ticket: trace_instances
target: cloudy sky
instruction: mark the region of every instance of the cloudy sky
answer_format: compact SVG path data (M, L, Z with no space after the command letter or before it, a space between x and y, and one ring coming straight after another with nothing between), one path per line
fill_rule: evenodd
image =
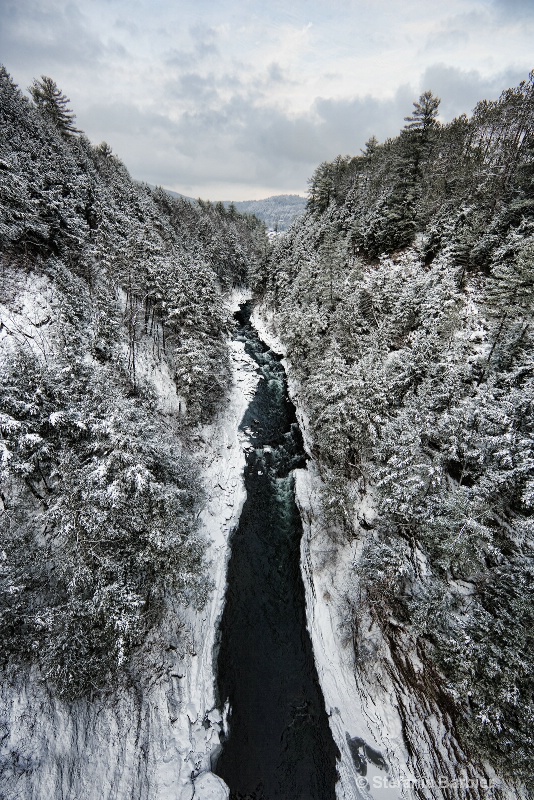
M0 0L0 60L23 90L40 74L51 75L69 98L79 125L95 143L106 140L136 178L190 195L213 199L255 199L279 193L306 193L307 181L317 164L341 154L356 154L373 133L381 140L396 134L420 93L428 88L442 98L441 117L444 122L463 112L469 113L480 98L496 99L502 90L526 78L534 65L534 0L325 0Z

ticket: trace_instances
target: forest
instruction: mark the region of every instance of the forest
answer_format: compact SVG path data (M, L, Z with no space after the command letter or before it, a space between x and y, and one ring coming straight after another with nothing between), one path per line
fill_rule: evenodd
M160 617L165 594L175 594L186 604L203 605L211 585L197 519L203 504L199 467L194 458L193 432L210 420L224 398L231 379L227 343L232 322L222 298L231 285L244 282L250 265L265 257L265 228L256 218L177 199L133 180L106 142L94 147L76 127L67 100L50 77L35 82L27 99L2 67L0 71L0 249L1 253L0 394L1 513L0 520L0 623L3 667L9 671L25 664L37 663L44 679L62 699L73 700L128 678L130 655L142 647ZM171 401L162 409L153 375L163 372L172 388Z
M335 546L359 542L346 595L346 632L358 669L372 671L380 653L371 646L378 632L406 683L447 711L464 751L532 788L534 632L533 510L534 506L534 330L534 74L493 101L480 101L471 115L440 123L438 97L423 92L398 136L381 143L371 137L362 153L320 164L310 179L307 212L270 243L258 219L219 204L189 202L135 181L107 143L93 145L77 127L68 100L50 77L35 81L27 98L2 66L0 70L0 435L0 661L6 676L33 665L58 698L71 702L133 677L135 656L148 646L168 593L179 597L185 606L203 607L212 588L198 518L204 503L194 437L223 407L231 382L228 342L233 324L224 299L233 286L248 286L286 348L289 372L308 422L306 440L323 482L321 522ZM168 376L165 403L155 374Z
M285 346L300 401L308 416L313 455L323 477L323 521L333 541L360 541L351 587L346 591L346 626L359 668L372 670L379 655L369 645L372 630L379 630L394 664L414 691L431 698L450 715L460 742L472 756L489 760L499 772L532 785L534 579L533 546L534 474L534 375L532 322L534 297L534 73L517 87L504 91L498 100L480 102L471 114L442 125L438 120L440 99L425 91L415 105L398 137L382 142L370 138L360 156L342 156L320 165L311 178L307 214L274 244L267 268L252 276L254 288Z

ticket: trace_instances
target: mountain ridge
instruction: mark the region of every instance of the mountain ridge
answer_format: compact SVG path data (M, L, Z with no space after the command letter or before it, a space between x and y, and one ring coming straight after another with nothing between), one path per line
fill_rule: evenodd
M239 213L253 215L265 223L270 230L281 231L287 230L295 220L305 212L308 198L295 194L279 194L255 200L236 201L232 200L216 201L202 200L203 203L218 205L219 201L226 208L234 207ZM195 203L200 201L196 198L191 197L169 189L163 189L166 193L175 198ZM151 184L147 184L152 189L157 188Z

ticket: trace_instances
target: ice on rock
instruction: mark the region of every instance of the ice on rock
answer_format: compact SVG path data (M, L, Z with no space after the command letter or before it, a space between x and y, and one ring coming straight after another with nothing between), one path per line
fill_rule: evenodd
M217 776L210 772L207 772L200 775L194 782L194 796L195 800L228 800L229 796L229 790L225 783Z
M216 724L222 724L222 714L216 707L207 713L207 718L211 723Z

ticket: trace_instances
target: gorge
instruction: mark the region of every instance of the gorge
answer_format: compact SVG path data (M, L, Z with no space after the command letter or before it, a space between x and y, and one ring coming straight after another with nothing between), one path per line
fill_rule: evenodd
M217 762L216 770L232 790L231 797L328 799L335 798L336 748L331 738L306 624L304 591L300 570L300 544L302 526L294 498L292 470L302 465L305 457L294 409L288 399L283 369L277 356L260 341L250 323L251 305L246 303L237 315L239 326L238 337L258 366L260 381L239 428L246 434L247 461L245 469L246 499L237 529L232 536L225 605L221 625L221 642L218 657L217 680L221 705L229 701L229 737Z
M322 163L312 177L306 213L286 232L269 240L260 221L221 204L188 202L134 180L106 143L96 146L77 131L61 130L0 69L0 144L0 630L0 795L8 800L335 800L526 800L532 797L533 542L534 382L532 317L534 313L534 76L449 124L437 121L438 99L425 92L399 136L381 144L370 138L362 155Z

